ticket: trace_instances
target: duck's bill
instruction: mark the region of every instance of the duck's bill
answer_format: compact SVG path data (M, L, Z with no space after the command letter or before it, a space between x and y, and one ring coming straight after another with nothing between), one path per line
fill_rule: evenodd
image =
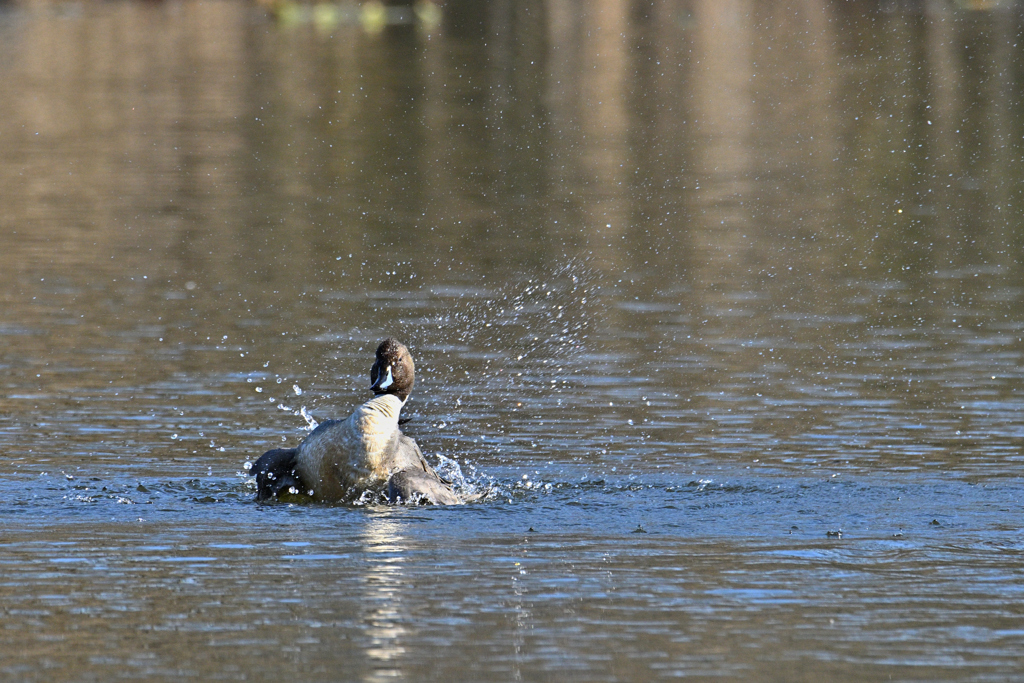
M380 373L375 381L371 385L370 390L384 392L394 383L391 365L388 365L384 372Z

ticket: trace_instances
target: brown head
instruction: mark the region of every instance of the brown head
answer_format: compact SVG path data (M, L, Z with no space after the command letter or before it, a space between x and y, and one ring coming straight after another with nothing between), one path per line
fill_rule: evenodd
M376 358L371 370L371 389L376 395L393 394L401 400L406 401L413 387L415 370L412 357L407 347L390 336L380 343L376 351Z

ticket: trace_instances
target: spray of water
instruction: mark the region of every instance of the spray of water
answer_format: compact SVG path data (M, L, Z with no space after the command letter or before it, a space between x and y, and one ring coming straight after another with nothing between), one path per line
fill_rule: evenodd
M383 334L395 333L413 348L417 364L418 390L405 414L412 414L413 422L403 429L430 446L426 455L440 462L439 471L465 497L500 494L502 487L472 464L481 459L500 459L504 450L513 448L517 426L506 421L525 406L562 405L563 394L571 388L574 376L586 370L586 359L591 330L600 323L598 274L582 259L569 259L551 272L507 281L497 287L430 288L429 284L406 294L396 291L389 297L365 295L374 320L394 319L394 299L419 302L402 308L406 314L387 329L352 329L344 337L370 344ZM305 420L304 430L313 430L319 422L309 412L332 397L316 388L303 390L293 383L294 398L301 395L311 406L294 409L278 401L279 407ZM336 383L336 359L327 359L317 375ZM293 382L278 375L275 383ZM499 425L499 411L506 419Z

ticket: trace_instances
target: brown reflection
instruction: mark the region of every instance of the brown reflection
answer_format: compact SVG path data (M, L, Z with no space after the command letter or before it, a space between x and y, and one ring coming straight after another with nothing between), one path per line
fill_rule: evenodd
M581 6L564 0L447 2L436 32L404 26L369 34L356 22L324 26L276 21L231 2L85 5L67 11L35 4L3 29L0 113L0 284L12 329L6 359L31 381L38 366L87 369L104 359L108 374L51 370L38 394L52 400L82 387L132 385L189 372L249 373L260 360L294 357L312 366L341 337L374 337L382 328L418 330L428 323L404 304L438 286L491 291L583 261L608 294L599 312L608 347L694 358L687 370L669 359L660 378L672 395L713 391L721 378L794 379L820 389L818 377L861 353L878 328L915 332L953 320L952 308L978 299L966 275L1015 272L1020 244L1021 110L1019 14L998 3L967 12L962 3L802 1L785 8L760 0L606 0Z
M926 14L928 37L926 45L933 105L928 108L929 129L927 137L931 170L928 192L932 200L921 207L923 215L935 218L942 250L936 254L937 264L955 261L966 252L977 258L993 259L992 246L1004 243L1006 227L1013 202L1006 193L1006 184L1002 179L1010 175L1013 162L1007 155L1008 147L998 141L1010 139L1012 126L1009 115L1014 101L1009 78L1015 58L1012 52L1013 23L1003 20L999 13L972 15L969 21L957 21L957 15L950 7L931 3Z
M626 81L630 74L627 48L628 30L628 3L623 0L601 0L589 4L582 17L579 72L581 105L579 121L580 143L580 179L585 189L587 221L586 229L592 236L590 250L602 267L614 271L622 259L623 246L621 237L625 232L628 206L625 194L627 176L631 163L626 144L628 125L626 105Z
M708 283L715 282L746 263L745 252L753 242L749 234L749 210L741 200L749 191L753 164L751 138L753 131L752 87L753 65L751 53L754 26L744 19L751 15L752 4L744 0L731 0L727 2L694 2L691 9L694 56L691 65L695 144L693 157L694 165L694 247L697 252L694 267L698 281ZM715 311L717 302L708 301Z

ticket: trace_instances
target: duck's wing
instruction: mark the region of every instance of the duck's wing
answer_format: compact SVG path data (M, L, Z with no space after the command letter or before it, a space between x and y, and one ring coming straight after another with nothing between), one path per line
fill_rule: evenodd
M463 501L454 493L449 484L442 479L427 462L415 440L399 432L394 462L394 469L387 483L387 493L389 501L410 503L427 502L435 504L459 504Z
M280 493L294 487L301 489L301 483L295 471L297 448L290 449L273 449L265 453L250 467L249 474L256 476L257 488L257 500L261 501L276 497Z
M387 485L387 495L390 503L419 503L426 502L439 505L450 505L461 504L462 500L428 467L426 471L418 467L410 467L394 472L389 479Z
M425 459L416 441L410 437L399 431L393 458L391 464L393 470L412 469L419 469L427 473L433 474L433 470Z

